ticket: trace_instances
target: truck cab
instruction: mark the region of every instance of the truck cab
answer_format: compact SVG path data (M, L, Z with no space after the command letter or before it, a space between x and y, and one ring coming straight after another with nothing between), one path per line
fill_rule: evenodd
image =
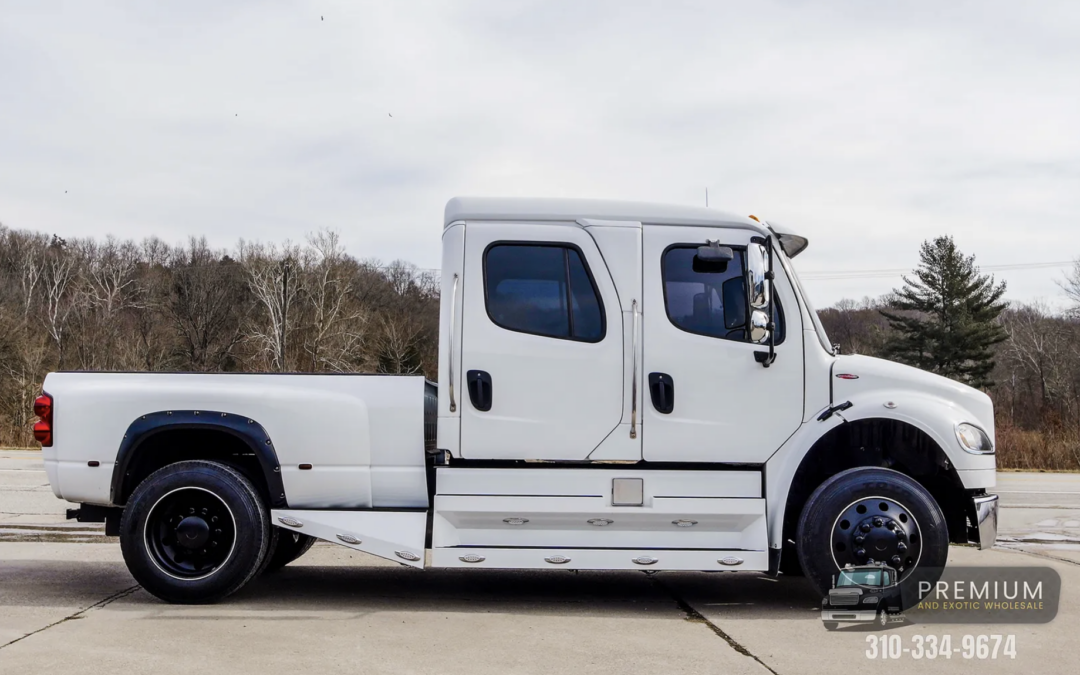
M219 464L248 482L254 494L239 511L265 513L267 540L258 560L319 538L412 566L536 569L738 570L806 575L823 593L842 568L884 559L902 581L915 567L943 567L949 541L992 545L996 528L993 410L986 394L941 377L878 359L836 355L791 263L809 241L778 224L707 208L588 200L454 198L445 206L437 386L419 377L53 373L45 382L48 435L46 466L56 495L85 505L76 517L112 522L139 581L168 600L215 599L236 590L226 583L203 583L236 561L211 556L188 575L171 572L169 552L203 526L155 510L166 486L191 484L193 504L236 478L223 473L207 488L207 467L182 467L186 461ZM232 514L234 539L247 527Z
M834 579L833 587L823 599L821 615L825 628L833 631L842 623L876 623L883 628L890 621L901 620L902 601L897 570L883 563L856 566L846 565Z

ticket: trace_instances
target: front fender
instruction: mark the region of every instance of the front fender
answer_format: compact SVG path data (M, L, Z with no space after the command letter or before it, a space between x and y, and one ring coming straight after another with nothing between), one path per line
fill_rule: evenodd
M861 420L888 419L906 423L926 434L943 452L966 489L993 488L996 480L996 461L994 455L976 455L966 452L960 445L955 433L956 424L967 421L977 423L981 416L957 403L928 393L909 391L866 391L846 399L836 396L834 405L849 401L853 404L849 409L832 415L823 421L818 421L816 415L802 425L797 431L766 463L766 486L770 547L782 547L783 526L789 491L796 472L811 448L828 433L840 425Z

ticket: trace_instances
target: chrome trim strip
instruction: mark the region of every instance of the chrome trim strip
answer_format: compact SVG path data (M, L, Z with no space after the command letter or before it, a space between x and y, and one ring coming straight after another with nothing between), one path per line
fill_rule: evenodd
M992 548L996 540L998 525L998 494L989 494L972 498L976 520L976 527L979 538L979 549L984 550Z
M637 425L637 397L638 385L637 381L638 375L637 371L638 349L637 345L638 341L638 303L635 298L632 302L632 384L631 420L630 439L637 439L636 423Z
M448 355L448 372L449 412L456 412L457 408L454 391L454 349L455 345L454 340L455 329L456 299L459 275L454 272L452 290L450 304L451 304L449 322Z

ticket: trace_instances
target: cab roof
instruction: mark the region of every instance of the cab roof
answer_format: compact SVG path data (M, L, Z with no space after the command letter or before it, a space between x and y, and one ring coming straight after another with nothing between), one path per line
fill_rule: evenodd
M652 225L671 225L750 229L767 236L770 229L776 234L788 255L792 257L806 248L806 239L793 234L775 224L764 224L745 216L705 207L627 201L549 198L509 198L455 197L446 204L444 216L444 228L458 221L502 220L544 222L575 222L585 219L640 222Z
M710 208L626 201L580 199L455 197L448 202L445 209L444 227L461 220L515 220L572 222L582 219L643 222L649 224L749 228L764 231L763 226L747 217Z

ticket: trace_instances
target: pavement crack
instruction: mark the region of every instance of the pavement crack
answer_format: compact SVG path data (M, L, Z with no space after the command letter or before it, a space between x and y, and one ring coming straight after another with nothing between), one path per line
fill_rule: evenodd
M675 601L677 605L686 615L686 621L703 624L724 641L737 652L754 660L773 675L778 675L777 671L772 668L732 637L690 605L684 598L674 591L671 587L655 576L650 578L655 585L662 589Z
M59 620L45 626L1 645L0 650L8 647L18 642L68 621L83 618L84 615L92 610L99 608L104 607L113 602L129 595L141 588L138 584L111 595L89 606Z
M1073 565L1080 566L1080 562L1067 558L1057 556L1044 552L1004 546L995 546L994 550L1006 551L1039 557Z

